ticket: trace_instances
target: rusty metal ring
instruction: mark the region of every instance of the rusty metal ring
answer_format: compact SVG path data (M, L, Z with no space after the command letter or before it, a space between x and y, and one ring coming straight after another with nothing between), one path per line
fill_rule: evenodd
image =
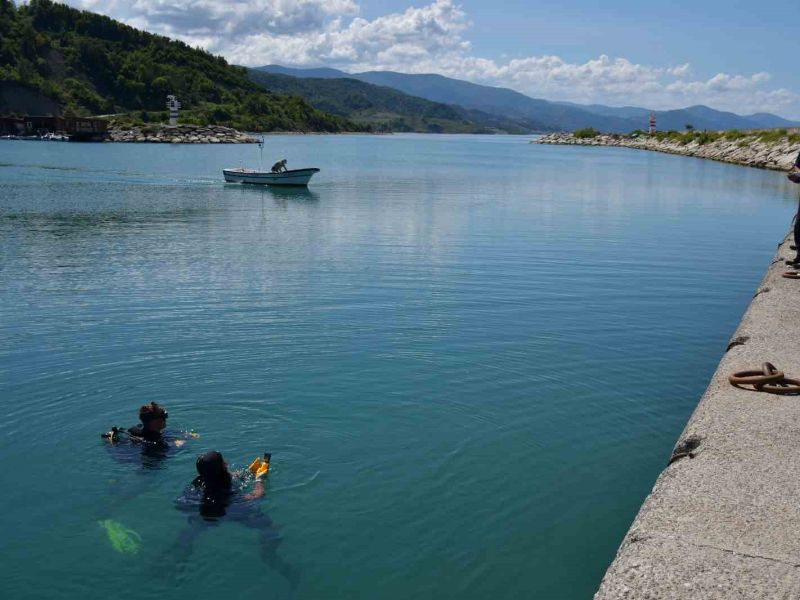
M791 271L788 271L781 274L783 278L792 279L800 279L800 272Z
M729 382L734 385L756 385L760 386L765 384L784 380L784 373L779 370L769 375L765 375L763 370L748 370L736 372L729 376Z
M772 375L778 372L778 369L770 362L764 362L762 365L762 371L764 375Z
M770 393L783 395L792 394L800 394L800 379L785 378L778 384L771 383L762 385L758 388L762 391ZM786 384L788 385L781 385Z

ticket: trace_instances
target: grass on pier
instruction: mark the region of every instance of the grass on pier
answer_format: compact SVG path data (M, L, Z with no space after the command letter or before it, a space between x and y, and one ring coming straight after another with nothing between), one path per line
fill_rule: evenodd
M685 145L695 142L700 145L704 145L722 140L730 141L776 143L787 142L793 144L800 144L800 132L795 131L791 132L785 128L777 129L755 130L741 131L736 129L723 131L701 131L691 130L683 132L675 131L659 131L652 134L637 130L626 136L614 136L628 139L648 136L660 141L670 141ZM589 128L575 131L574 136L581 139L596 137L602 133Z

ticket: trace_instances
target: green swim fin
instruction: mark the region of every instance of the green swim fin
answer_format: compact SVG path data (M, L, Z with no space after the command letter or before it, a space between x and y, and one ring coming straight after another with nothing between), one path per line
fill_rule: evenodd
M99 524L106 532L113 548L117 551L124 554L138 554L141 543L141 536L136 532L126 527L119 522L108 519L99 522Z

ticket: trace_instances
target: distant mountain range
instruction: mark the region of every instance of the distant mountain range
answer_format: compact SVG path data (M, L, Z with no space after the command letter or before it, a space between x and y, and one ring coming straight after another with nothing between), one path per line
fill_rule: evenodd
M572 130L589 127L608 132L627 133L636 129L647 129L650 110L642 107L614 107L597 104L583 105L566 102L555 102L532 98L510 89L486 86L433 74L407 74L388 71L371 71L360 73L351 73L329 68L304 69L290 68L277 65L267 65L256 70L298 78L329 79L352 79L378 86L392 88L406 94L439 103L457 106L502 118L515 123L518 129L532 131ZM743 116L699 105L681 109L655 112L659 130L683 130L688 124L697 129L719 130L724 129L753 129L800 126L800 124L769 113L759 113Z
M300 97L317 109L348 119L373 131L382 132L481 133L492 133L499 130L515 133L523 133L531 130L534 124L435 101L409 95L390 87L378 86L350 78L302 78L250 69L248 73L251 80L274 94Z

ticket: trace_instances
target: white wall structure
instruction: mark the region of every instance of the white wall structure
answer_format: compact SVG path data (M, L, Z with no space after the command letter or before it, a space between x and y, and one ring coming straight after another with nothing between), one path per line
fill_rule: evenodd
M169 126L176 126L178 122L178 115L181 105L176 96L172 95L167 95L167 101L166 106L169 113Z

